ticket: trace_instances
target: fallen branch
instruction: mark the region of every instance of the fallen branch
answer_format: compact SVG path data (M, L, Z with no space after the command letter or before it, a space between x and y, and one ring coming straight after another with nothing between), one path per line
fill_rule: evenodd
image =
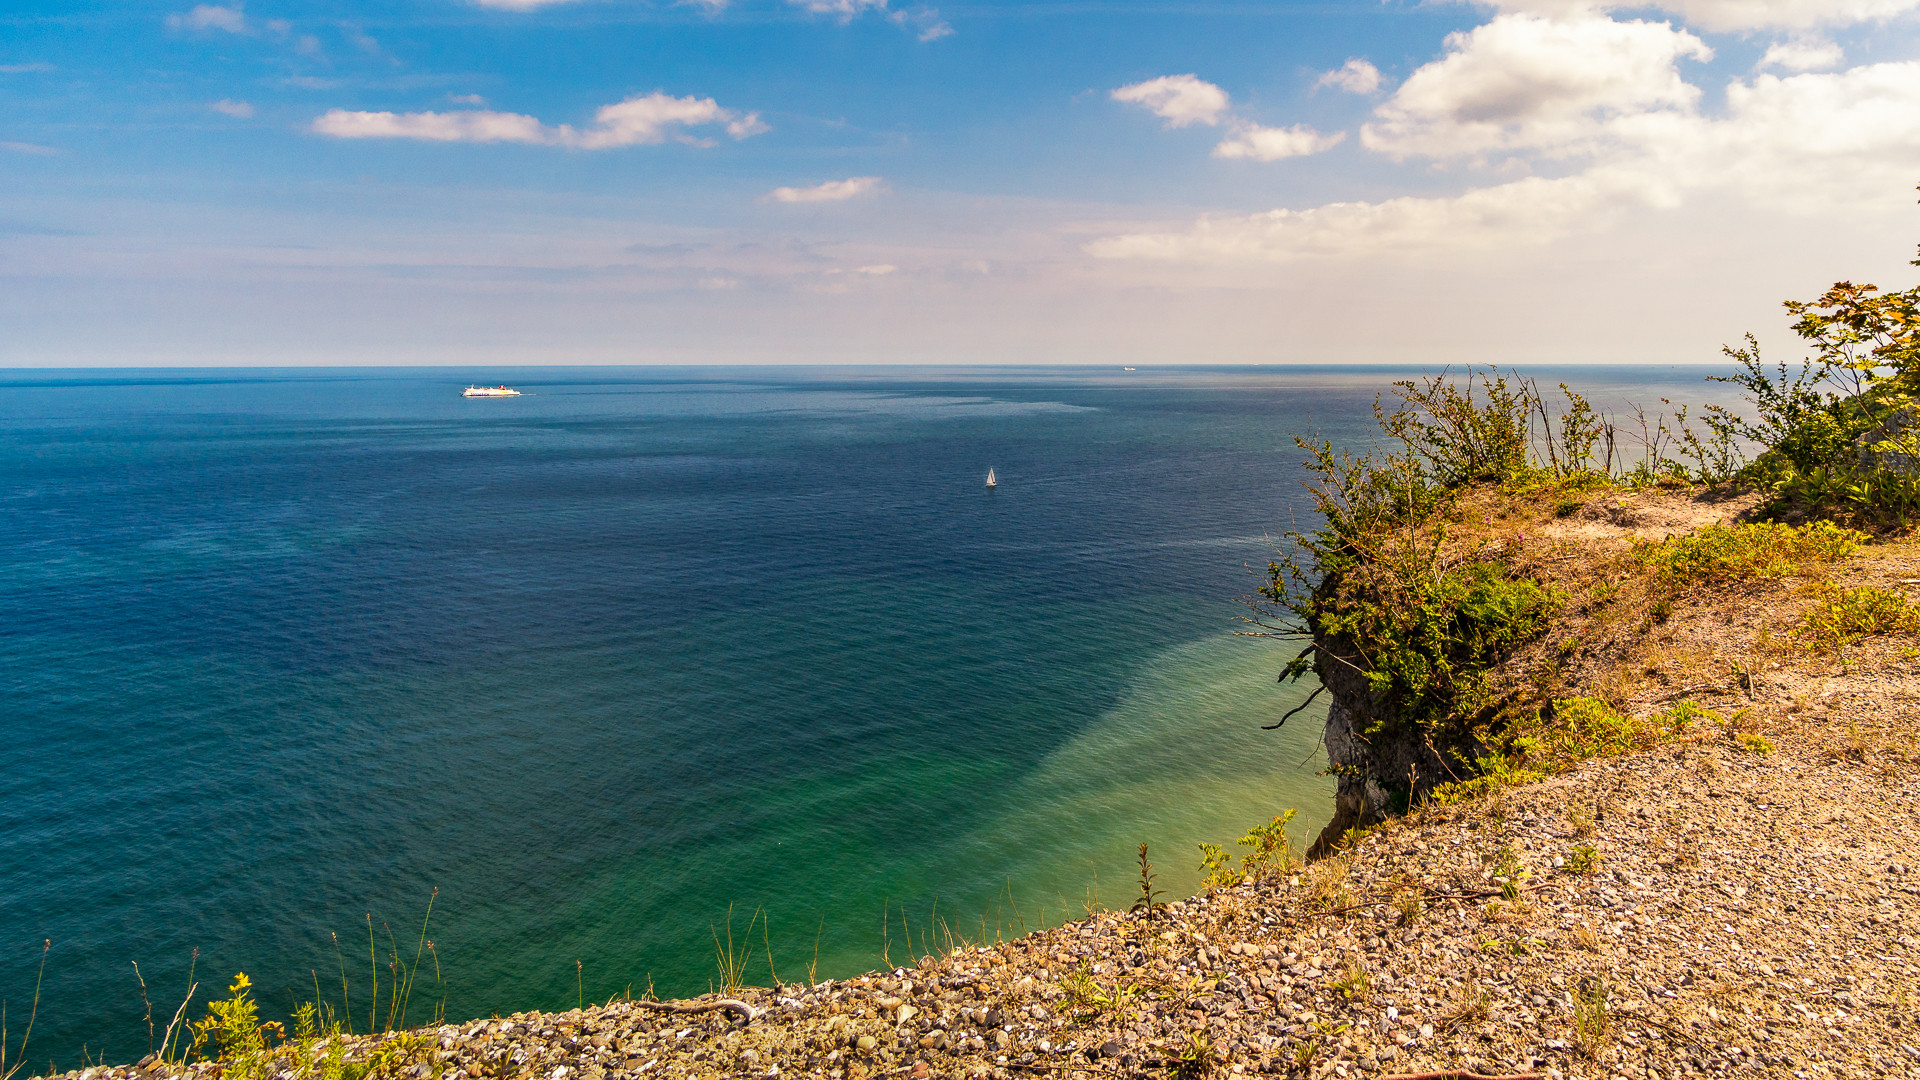
M1409 1074L1392 1074L1382 1077L1381 1080L1543 1080L1543 1074L1537 1073L1508 1074L1504 1075L1485 1075L1465 1070L1444 1070L1432 1072Z
M1705 1044L1678 1029L1659 1021L1654 1020L1641 1014L1623 1010L1615 1015L1630 1020L1666 1033L1669 1037L1686 1042L1704 1048Z
M762 1014L762 1010L758 1010L745 1002L737 999L720 999L715 1001L695 1004L686 1004L673 1002L636 1001L632 1003L643 1008L677 1014L697 1014L723 1010L738 1013L742 1023L750 1023Z
M1422 893L1421 900L1426 901L1456 899L1481 899L1504 898L1506 894L1502 889L1455 893ZM1384 906L1394 903L1394 898L1358 903L1350 906L1309 914L1310 918L1314 915L1337 915L1349 913L1367 908ZM1521 894L1532 893L1559 886L1557 882L1542 882L1518 889Z
M1672 700L1701 690L1710 690L1719 695L1726 696L1731 696L1730 692L1716 683L1704 683L1685 687L1654 699L1661 702Z

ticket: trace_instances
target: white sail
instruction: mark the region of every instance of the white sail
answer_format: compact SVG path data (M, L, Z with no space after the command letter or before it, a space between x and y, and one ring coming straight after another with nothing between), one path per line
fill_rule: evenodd
M990 488L997 486L997 480L993 469L990 467L986 480L986 486Z

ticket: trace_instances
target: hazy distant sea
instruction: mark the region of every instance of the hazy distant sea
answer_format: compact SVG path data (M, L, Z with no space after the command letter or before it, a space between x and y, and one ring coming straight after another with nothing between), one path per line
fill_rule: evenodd
M765 911L780 977L836 976L872 967L942 920L958 934L1010 932L1130 898L1134 846L1147 842L1169 893L1194 887L1197 841L1225 842L1290 806L1303 839L1330 814L1315 708L1276 732L1261 731L1303 695L1274 683L1286 646L1237 636L1235 597L1253 590L1275 535L1306 520L1292 432L1364 440L1373 395L1397 374L1376 369L896 369L263 370L0 372L0 984L16 1040L43 939L53 939L31 1060L145 1054L138 961L162 1027L183 994L195 949L202 999L245 969L271 1012L339 987L336 933L364 1022L369 913L384 966L390 925L409 960L428 899L450 1016L574 1004L652 985L664 996L704 992L714 971L712 930ZM1702 370L1542 372L1617 396L1703 399ZM462 400L467 379L518 386L519 399Z

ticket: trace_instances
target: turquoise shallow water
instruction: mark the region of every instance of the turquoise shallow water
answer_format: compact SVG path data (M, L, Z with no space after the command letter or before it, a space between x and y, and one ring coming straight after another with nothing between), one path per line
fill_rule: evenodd
M1312 711L1277 732L1260 731L1301 696L1274 683L1284 646L1236 636L1234 597L1252 591L1275 536L1303 513L1292 430L1359 439L1386 373L1362 371L539 370L517 371L0 372L0 674L9 764L0 774L0 991L14 1016L29 998L41 940L53 940L32 1058L135 1057L147 1048L136 960L158 1011L172 1013L196 960L204 996L244 968L271 1012L339 987L335 933L365 1009L367 917L408 940L436 887L433 937L450 1015L563 1006L653 984L663 995L703 992L714 974L713 931L766 912L765 940L783 977L848 975L942 924L961 934L1008 933L1129 897L1134 846L1148 842L1169 893L1195 886L1198 841L1224 842L1291 806L1303 839L1329 812ZM457 393L467 376L519 385L521 399L465 401Z

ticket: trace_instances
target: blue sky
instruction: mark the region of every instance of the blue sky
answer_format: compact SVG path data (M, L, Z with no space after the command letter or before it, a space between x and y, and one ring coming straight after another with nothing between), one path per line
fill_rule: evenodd
M1656 7L1527 0L1492 3L902 3L897 0L444 0L82 4L14 1L0 13L0 365L365 363L972 362L1705 361L1746 328L1779 336L1778 302L1845 276L1904 286L1920 228L1920 0L1670 0Z

